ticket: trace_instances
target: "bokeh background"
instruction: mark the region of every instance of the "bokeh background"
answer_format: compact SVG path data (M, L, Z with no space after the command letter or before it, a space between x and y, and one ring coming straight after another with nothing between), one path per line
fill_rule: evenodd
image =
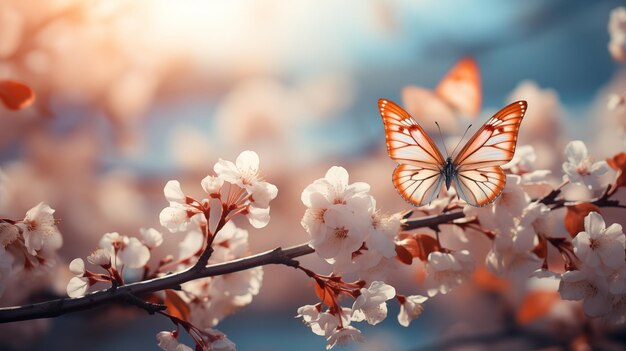
M300 191L334 164L347 167L353 181L369 182L380 207L391 213L408 207L391 186L390 177L394 164L386 155L383 128L375 101L381 96L403 103L403 88L417 85L431 90L457 60L468 55L478 60L483 87L483 111L476 124L512 99L527 99L530 105L519 143L535 145L539 167L559 170L564 142L576 138L587 141L593 156L601 160L624 148L623 136L624 112L607 110L607 94L626 91L626 71L607 53L609 12L623 1L530 0L520 1L483 0L468 2L421 0L369 1L193 0L91 0L0 0L0 78L18 79L30 85L38 95L35 105L17 112L0 109L0 214L19 219L28 209L43 200L56 210L64 240L61 267L75 257L86 257L105 231L136 235L140 227L158 227L158 213L166 204L161 191L167 179L179 179L187 193L201 195L200 181L220 158L233 160L244 149L258 152L265 178L279 187L279 197L272 203L270 224L260 231L249 227L253 252L305 242L309 239L299 223L305 208L300 201ZM155 333L170 328L167 320L114 306L15 328L0 327L4 347L54 350L79 349L102 350L156 350ZM293 317L298 306L316 301L311 284L302 274L285 267L266 267L262 291L252 304L217 326L243 350L320 350L325 341ZM370 343L352 348L368 350L412 350L455 331L495 328L499 322L489 301L476 302L469 291L433 300L422 317L406 329L395 322L396 306L391 307L389 318L378 327L362 329ZM409 269L394 279L406 294L425 293ZM167 233L160 256L175 252L182 235ZM312 255L302 261L322 273L329 268ZM481 314L458 306L470 302L480 306ZM56 290L62 292L67 281L57 281Z

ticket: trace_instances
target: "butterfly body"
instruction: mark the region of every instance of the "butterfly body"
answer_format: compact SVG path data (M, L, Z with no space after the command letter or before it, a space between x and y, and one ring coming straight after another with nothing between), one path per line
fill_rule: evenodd
M378 103L385 130L388 154L399 164L394 171L392 179L394 185L402 197L413 205L418 206L427 204L437 197L444 181L448 190L453 183L458 196L472 206L482 207L494 201L501 193L504 187L506 178L503 170L499 166L509 162L514 154L519 128L527 106L526 101L517 101L500 110L483 125L466 144L457 155L444 158L439 150L421 126L403 109L389 100L380 99Z
M449 190L453 180L453 178L456 174L456 168L452 160L452 157L448 156L445 162L444 166L442 170L442 174L444 177L446 188L446 190Z

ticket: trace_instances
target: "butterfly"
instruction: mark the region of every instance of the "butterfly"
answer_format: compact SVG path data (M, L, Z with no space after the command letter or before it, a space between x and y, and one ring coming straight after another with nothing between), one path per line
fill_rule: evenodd
M444 131L455 132L457 125L457 121L460 116L474 118L481 110L481 91L480 72L476 61L469 56L461 59L446 73L434 90L416 86L405 87L402 91L402 98L407 109L414 117L424 122L433 122L432 116L437 116L438 123ZM427 130L431 123L426 123Z
M396 104L386 99L379 99L378 104L385 130L388 155L399 164L393 172L393 184L403 198L415 206L429 204L439 193L443 182L448 190L453 182L457 193L460 198L472 206L481 207L493 202L501 193L505 185L505 174L500 166L509 162L513 157L520 125L527 109L527 102L519 101L509 104L494 115L478 130L455 157L449 156L445 159L437 147L421 126L404 110Z

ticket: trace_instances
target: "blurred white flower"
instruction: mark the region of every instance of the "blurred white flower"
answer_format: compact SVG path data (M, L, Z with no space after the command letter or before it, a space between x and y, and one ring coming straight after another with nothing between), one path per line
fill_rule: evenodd
M89 279L85 277L76 277L71 278L67 286L66 291L69 297L75 298L84 296L89 286Z
M607 283L604 277L598 276L593 271L586 269L580 270L568 271L562 274L559 286L559 291L562 299L567 300L575 300L573 301L583 300L583 307L586 314L591 317L597 317L605 315L611 308L611 297L608 291Z
M158 346L162 349L166 351L193 351L192 348L179 342L178 338L174 334L173 332L167 331L161 331L156 336L158 342Z
M201 181L201 185L203 189L207 194L212 195L217 195L219 194L224 182L224 179L219 177L211 176L213 175L208 175Z
M270 211L269 207L261 208L253 206L249 206L245 212L243 212L251 225L255 228L263 228L269 223L270 219Z
M334 315L330 313L320 311L321 306L306 305L298 308L298 314L295 318L302 317L304 323L311 328L312 332L317 335L326 337L332 334L333 330L335 330L339 324L339 319L344 317ZM349 323L348 319L345 323Z
M412 320L414 320L420 316L424 308L423 304L428 298L424 296L418 295L410 295L412 296L403 297L403 301L400 306L400 310L397 318L400 325L408 327Z
M626 8L622 7L618 7L611 11L608 27L608 31L610 36L608 47L609 52L615 61L622 62L626 62Z
M169 206L162 210L159 216L160 224L168 229L172 233L186 230L188 224L190 219L201 212L197 207L190 206L190 199L183 193L179 182L175 180L169 180L164 187L164 195L169 202Z
M109 251L110 255L115 258L114 265L118 266L125 265L129 268L140 268L146 264L150 257L150 251L138 238L123 236L116 232L105 233L101 239L99 245L100 248Z
M85 266L84 261L80 258L76 258L70 262L69 267L70 272L78 276L80 276L84 275L85 271Z
M619 107L624 105L626 102L626 96L622 94L623 95L615 94L610 94L607 101L607 108L610 110L615 110Z
M622 231L622 226L616 222L607 228L604 220L601 215L596 212L591 212L585 217L584 221L585 231L578 233L572 241L574 247L574 251L580 260L587 266L595 270L597 274L604 275L609 275L614 270L622 266L625 260L626 237Z
M37 251L51 251L60 248L62 244L62 237L56 226L56 222L53 216L54 210L42 202L28 211L23 221L18 224L23 230L25 245L31 255L37 255Z
M157 230L153 228L140 228L140 236L141 234L143 244L149 248L149 249L153 249L161 245L163 241L163 237L162 233Z
M17 240L19 236L19 232L18 227L12 224L8 223L0 223L0 244L3 248Z
M387 317L387 306L386 301L393 298L396 294L395 288L380 281L373 281L368 288L361 288L360 291L361 294L357 297L352 307L352 314L351 319L354 321L361 321L365 320L372 325L376 325Z
M566 160L563 164L562 168L565 173L563 177L564 180L569 180L571 183L584 185L591 190L598 189L601 185L598 178L608 171L609 167L605 160L592 163L586 146L582 141L576 140L568 143L565 148L565 154Z
M526 173L532 170L534 164L537 158L534 147L531 145L521 145L516 148L513 158L509 163L505 164L502 168L511 170L512 173L517 174L521 174Z
M345 345L351 342L363 342L364 339L359 330L351 326L344 326L343 328L339 328L334 331L327 339L327 343L326 350L330 349L336 345Z
M123 264L129 268L139 268L144 266L148 261L150 257L150 252L148 248L138 239L134 237L130 237L128 241L124 247L119 251L118 256Z
M608 278L610 279L609 284L609 291L613 294L626 294L626 262L613 272L613 274Z
M389 216L375 212L372 216L372 225L367 238L366 243L369 250L375 250L381 253L384 257L389 258L396 256L394 239L401 229L401 221L402 217L400 213Z
M97 249L93 252L87 257L87 261L91 263L92 264L103 267L103 268L108 269L111 265L111 252L105 249L100 248L98 249Z
M426 266L427 275L424 283L430 298L438 293L446 294L469 278L474 269L474 261L472 256L469 251L464 250L450 253L434 252L429 254Z

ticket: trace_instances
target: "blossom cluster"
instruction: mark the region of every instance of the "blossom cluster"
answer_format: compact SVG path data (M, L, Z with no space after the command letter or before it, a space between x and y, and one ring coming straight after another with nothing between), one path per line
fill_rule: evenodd
M57 257L56 251L62 246L63 239L56 225L57 221L54 217L55 210L43 202L28 210L24 218L19 220L0 219L0 275L0 295L12 279L20 279L21 273L36 272L44 272L55 264Z
M333 265L333 272L343 274L352 273L362 278L376 279L386 276L389 270L394 268L396 264L394 257L396 256L394 240L400 229L401 221L400 214L384 215L376 207L376 201L369 193L370 187L367 183L359 182L349 184L348 172L343 167L331 167L323 178L316 180L304 189L301 199L307 208L301 223L311 238L310 244L318 255Z

